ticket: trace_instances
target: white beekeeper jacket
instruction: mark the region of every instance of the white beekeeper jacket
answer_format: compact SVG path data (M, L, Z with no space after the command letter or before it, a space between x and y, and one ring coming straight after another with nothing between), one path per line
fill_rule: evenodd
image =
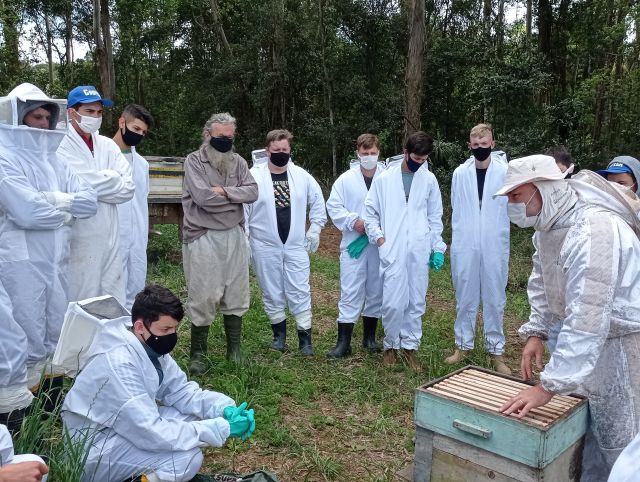
M118 212L120 239L120 255L123 265L126 288L126 302L124 306L130 310L133 304L136 294L144 288L146 279L147 267L147 251L149 224L148 205L149 183L149 164L142 156L137 153L135 147L131 147L130 153L122 153L131 166L133 179L135 186L135 193L131 200L118 205Z
M402 163L390 165L373 183L365 201L365 221L366 231L371 243L376 243L379 238L384 237L386 242L379 248L380 268L383 279L383 298L382 315L385 334L384 349L418 349L422 334L422 316L427 308L425 298L428 286L429 258L432 252L445 252L446 246L442 239L442 202L438 183L434 175L426 168L426 163L415 172L408 200L406 200L402 177Z
M127 440L137 448L152 452L163 452L184 451L199 447L223 445L230 434L229 422L222 418L224 407L235 406L234 400L223 394L201 389L196 382L188 382L185 374L170 355L160 356L159 360L163 373L163 381L159 384L159 376L141 342L130 330L131 317L123 317L114 322L107 323L97 335L90 348L89 360L77 377L63 404L62 413L65 428L73 435L82 437L86 434L95 438L88 457L88 463L94 466L100 459L100 441L107 439L114 433ZM163 407L172 407L182 414L193 416L199 420L188 421L163 417L159 413L158 401ZM203 423L203 419L215 419L215 433Z
M117 205L133 199L135 187L130 166L113 140L96 133L92 134L94 154L71 124L58 150L58 154L68 163L72 170L95 190L98 196L98 213L91 218L77 222L73 226L71 238L70 279L70 301L76 301L103 295L112 295L124 305L125 299L125 283L119 251L119 233Z
M562 323L554 350L540 377L543 388L560 394L579 393L588 395L594 444L586 440L582 481L605 481L613 463L622 450L640 430L640 318L640 240L632 227L638 220L612 196L580 180L582 176L597 175L583 171L567 183L576 194L575 205L559 217L548 230L535 232L533 240L536 251L533 258L533 269L529 280L528 293L531 310L529 321L520 328L519 333L524 339L535 335L546 340L556 322Z
M507 169L507 160L504 151L493 151L491 155L491 161L486 172L481 207L479 201L475 160L473 156L456 168L453 174L451 190L452 219L451 272L456 294L457 317L455 323L455 339L457 347L463 350L471 350L474 346L475 324L479 304L482 298L485 346L490 353L502 355L505 341L502 328L508 274L510 231L510 223L507 213L507 198L503 196L494 198L492 194L502 187Z
M68 300L69 224L81 222L95 214L97 209L96 192L73 173L56 151L65 135L63 131L32 128L19 124L17 109L18 103L33 100L42 100L60 105L60 101L52 100L31 84L21 84L6 97L0 99L0 279L11 300L13 316L28 339L27 362L30 373L30 386L37 385L46 357L53 354L57 342ZM49 203L43 193L55 193L66 198L64 205ZM9 337L0 337L0 343L10 343ZM60 106L62 116L66 104Z

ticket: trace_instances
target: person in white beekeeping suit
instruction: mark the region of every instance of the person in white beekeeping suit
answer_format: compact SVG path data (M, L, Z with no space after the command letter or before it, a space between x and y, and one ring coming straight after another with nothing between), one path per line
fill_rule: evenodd
M147 251L149 224L148 206L149 182L149 166L147 161L137 152L136 148L144 138L154 123L153 117L144 107L134 104L129 104L124 109L118 121L118 129L113 138L131 167L135 190L134 196L131 200L117 205L118 211L120 242L120 255L123 266L126 290L126 302L124 306L130 310L136 294L144 288L146 279L147 267Z
M382 297L382 280L379 270L378 247L370 243L365 233L364 218L364 201L373 181L385 169L379 162L380 145L377 136L367 133L359 136L356 145L357 159L351 163L351 167L335 181L326 204L327 211L334 224L342 233L340 248L340 281L341 293L338 308L338 336L336 346L327 356L331 358L339 358L352 355L351 342L353 327L362 313L363 335L362 346L371 352L380 352L380 347L376 342L376 327L381 313Z
M64 100L53 100L32 84L21 84L6 97L0 98L0 280L10 300L4 307L12 310L13 317L22 333L7 320L7 336L0 336L0 342L13 356L2 363L12 371L8 378L22 384L25 358L29 387L37 388L43 371L47 377L40 389L48 394L44 408L51 410L62 386L62 375L45 362L55 351L68 301L68 270L70 225L96 214L96 192L73 174L61 157L56 154L57 147L64 137ZM7 408L21 409L31 400L19 387L21 394L15 402L0 401L2 414ZM14 340L20 344L23 334L27 341L26 351L15 350Z
M585 441L581 482L605 482L616 459L640 430L640 297L637 290L640 285L640 226L637 214L640 209L640 200L632 193L604 180L593 172L583 170L568 181L551 156L536 155L510 161L504 185L495 195L507 195L509 220L520 227L535 228L533 266L528 286L528 295L531 312L529 319L519 330L520 336L527 340L522 356L521 369L524 380L532 377L532 360L541 371L540 382L511 398L501 409L505 414L518 413L521 418L532 409L547 404L555 394L581 393L589 399L590 423ZM549 338L552 329L560 321L561 326L548 363L542 367L543 342Z
M170 354L177 342L177 327L184 314L182 303L171 291L161 286L149 285L136 296L130 317L112 320L99 331L89 348L88 359L65 398L61 414L64 425L75 443L84 445L88 450L82 481L121 482L127 480L145 480L151 482L177 482L188 481L195 477L203 461L201 447L221 447L229 437L248 439L255 429L255 415L244 403L237 407L233 399L221 393L201 389L196 382L190 382Z
M451 262L451 273L456 293L456 318L454 326L456 351L444 361L449 364L459 363L474 346L476 322L479 304L482 299L483 334L485 350L492 356L494 367L499 373L512 374L503 359L505 340L503 329L503 317L506 300L506 287L508 275L510 222L507 213L507 201L504 197L493 198L492 194L502 186L507 168L507 160L504 152L491 150L496 147L490 124L479 124L471 129L469 144L472 155L468 160L456 168L453 174L451 189L452 223Z
M398 350L402 349L410 368L417 371L421 368L417 356L422 334L422 317L426 310L426 295L428 287L429 267L439 272L444 263L445 244L442 239L442 201L438 183L434 175L428 170L427 161L433 149L433 139L429 134L420 131L412 134L406 140L403 161L387 168L373 183L365 201L365 228L371 242L379 247L380 270L383 281L382 310L382 322L384 330L383 359L384 366L392 366L398 361Z
M29 454L15 454L12 440L8 429L4 425L0 424L0 482L46 482L47 478L48 468L43 459L37 455Z
M98 133L102 120L103 106L109 107L113 105L110 100L102 98L94 86L78 86L68 93L68 109L69 129L57 152L69 165L73 171L98 193L98 212L94 217L74 223L71 236L71 253L69 269L69 301L77 301L103 295L111 295L125 305L125 284L119 250L118 205L133 199L135 186L130 165L113 140Z
M265 310L270 321L273 333L272 348L282 352L286 351L286 317L285 310L287 306L296 321L299 344L299 349L304 356L313 356L311 332L312 319L310 286L309 282L310 270L309 254L318 250L320 239L320 233L326 222L326 214L324 200L320 186L308 172L291 161L291 147L292 133L283 129L269 131L266 137L266 147L268 162L251 168L251 172L258 185L259 193L258 200L252 204L245 204L246 229L257 279L262 290ZM308 206L310 226L305 233Z

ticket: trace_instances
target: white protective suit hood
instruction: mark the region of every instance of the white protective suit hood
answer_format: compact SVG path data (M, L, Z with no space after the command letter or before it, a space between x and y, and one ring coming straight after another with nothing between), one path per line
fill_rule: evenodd
M43 153L55 153L66 132L66 116L62 115L52 116L52 123L55 122L55 128L51 130L32 128L22 124L23 115L30 110L24 105L31 102L53 104L58 107L58 113L66 111L66 100L58 99L51 99L38 88L28 83L24 83L13 89L6 97L0 97L0 146L15 152L20 151Z
M533 183L539 191L542 198L542 207L533 227L538 231L546 231L550 230L557 220L574 206L578 199L577 195L570 185L564 180L547 180L543 181L536 181Z

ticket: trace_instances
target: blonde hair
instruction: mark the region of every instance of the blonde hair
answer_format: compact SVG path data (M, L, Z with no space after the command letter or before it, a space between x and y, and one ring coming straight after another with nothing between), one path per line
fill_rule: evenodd
M493 129L490 123L480 123L472 128L470 132L470 137L483 137L489 134L493 139Z
M357 139L356 148L358 149L362 148L369 149L373 147L380 148L379 140L377 136L369 133L365 133L360 135Z
M266 136L266 142L265 147L269 147L270 143L282 140L287 140L290 144L293 136L288 130L284 129L276 129L268 132Z

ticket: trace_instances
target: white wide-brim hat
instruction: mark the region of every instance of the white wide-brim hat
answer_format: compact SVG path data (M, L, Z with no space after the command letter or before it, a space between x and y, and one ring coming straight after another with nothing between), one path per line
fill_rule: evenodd
M570 171L562 172L553 157L545 155L532 155L512 160L509 162L503 187L494 194L493 197L506 195L513 190L522 185L538 181L563 180Z

